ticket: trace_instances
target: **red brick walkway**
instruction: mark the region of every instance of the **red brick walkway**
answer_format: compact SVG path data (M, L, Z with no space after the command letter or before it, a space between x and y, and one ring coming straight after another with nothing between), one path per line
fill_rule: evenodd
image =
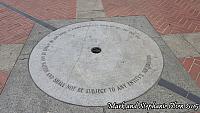
M200 1L198 0L102 0L105 11L107 16L120 16L141 15L145 15L149 20L157 31L162 34L186 33L199 32L200 32Z
M58 0L60 1L54 0L0 0L1 1L9 5L27 13L32 16L42 20L59 19L71 19L76 17L76 0Z
M25 17L18 14L5 8L0 8L0 44L23 44L27 38L33 26L33 22Z

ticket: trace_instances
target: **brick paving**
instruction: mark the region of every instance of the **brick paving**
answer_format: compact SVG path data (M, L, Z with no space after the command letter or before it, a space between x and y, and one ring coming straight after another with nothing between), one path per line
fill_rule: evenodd
M76 17L76 0L59 0L59 2L55 0L0 0L1 1L18 9L27 13L32 16L42 20L60 19L72 19Z
M162 34L166 34L185 33L200 32L200 1L196 0L102 0L103 2L104 9L106 13L107 16L122 16L141 15L145 15L157 31Z
M33 22L25 17L21 16L21 15L9 10L9 9L4 8L0 8L0 44L23 44L27 38L33 26Z
M185 58L180 58L181 63L185 69L189 74L192 79L192 81L193 79L200 88L200 57L187 57Z

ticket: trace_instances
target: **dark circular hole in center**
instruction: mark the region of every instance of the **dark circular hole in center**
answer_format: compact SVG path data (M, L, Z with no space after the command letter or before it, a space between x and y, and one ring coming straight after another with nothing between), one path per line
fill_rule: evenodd
M93 47L91 50L91 52L97 54L101 52L101 48L97 47Z

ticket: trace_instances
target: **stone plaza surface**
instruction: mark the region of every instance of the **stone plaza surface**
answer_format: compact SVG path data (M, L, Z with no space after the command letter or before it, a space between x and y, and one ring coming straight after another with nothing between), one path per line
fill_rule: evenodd
M162 4L167 3L165 6L166 7L173 3L172 1L160 0L150 7L153 9L161 8L159 13L153 14L156 15L163 14L168 23L167 24L173 25L170 30L162 32L163 28L159 29L153 22L151 16L147 15L148 19L144 16L130 16L135 14L129 13L134 11L131 7L137 7L130 3L136 3L147 6L151 5L154 1L146 2L144 1L140 3L138 0L133 0L134 2L123 0L123 2L116 0L107 1L103 0L82 0L66 0L61 2L68 3L67 8L55 9L53 12L54 7L65 7L60 3L55 3L51 0L48 7L38 7L39 10L45 10L46 14L35 12L38 10L33 10L41 2L43 1L37 0L33 2L21 1L1 0L0 11L1 22L0 25L0 54L0 89L2 92L0 96L0 113L82 113L138 113L158 113L162 112L173 113L192 113L200 111L200 108L198 111L182 109L166 109L152 110L148 111L144 109L132 109L128 110L116 109L108 109L108 106L87 107L60 101L42 91L34 82L29 71L29 58L32 51L39 41L53 31L64 26L82 22L95 21L109 21L118 23L128 25L141 31L150 36L158 45L162 53L164 66L159 80L148 90L137 98L131 100L125 103L133 104L137 102L137 101L151 103L154 101L157 103L169 103L175 101L182 104L187 103L192 104L199 103L200 91L199 89L200 85L200 67L199 60L200 56L199 45L200 33L198 33L199 26L199 5L197 1L176 0L177 5L182 3L181 7L185 7L190 6L189 9L194 9L191 19L189 14L180 11L180 8L176 8L176 13L184 14L188 16L186 19L180 19L186 26L181 26L182 30L176 26L176 20L171 21L168 17L169 13L163 13L167 8L162 9ZM119 15L125 17L113 17L109 11L109 7ZM196 26L194 30L186 28L189 23L189 28ZM153 13L148 10L145 14ZM31 9L29 8L30 4L33 4ZM58 16L52 16L55 12ZM127 8L127 3L131 6ZM65 15L67 16L59 16L59 14ZM180 33L178 34L169 34L171 33ZM137 12L136 15L141 15ZM124 12L129 11L128 14ZM163 21L163 27L165 21Z

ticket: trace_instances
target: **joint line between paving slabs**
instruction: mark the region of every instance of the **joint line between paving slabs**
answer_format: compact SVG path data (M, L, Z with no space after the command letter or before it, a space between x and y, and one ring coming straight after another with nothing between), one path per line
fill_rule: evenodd
M19 58L21 54L23 49L25 46L25 45L24 43L19 54L17 57L17 59L16 59L14 64L9 73L6 81L3 87L1 93L0 91L0 96L3 91L6 85L11 73L12 73L13 70L16 65L17 61L20 60ZM32 28L31 32L29 32L28 37L29 37L33 29ZM25 44L27 42L28 38L25 40ZM1 6L1 2L0 4ZM33 26L31 27L33 28Z
M175 93L179 94L179 95L184 97L198 104L200 104L200 97L197 96L193 94L188 91L187 91L184 89L175 85L176 84L171 83L168 81L161 78L159 82L158 81L158 85L162 86L174 92Z
M182 34L182 37L180 37L190 45L192 46L192 47L195 51L195 53L196 51L199 55L200 53L193 45L194 44L192 44L186 39L185 38Z
M57 30L58 28L55 27L47 23L32 16L26 13L24 13L24 12L19 10L4 3L0 2L0 4L9 9L17 13L18 13L23 16L41 25L53 31Z

